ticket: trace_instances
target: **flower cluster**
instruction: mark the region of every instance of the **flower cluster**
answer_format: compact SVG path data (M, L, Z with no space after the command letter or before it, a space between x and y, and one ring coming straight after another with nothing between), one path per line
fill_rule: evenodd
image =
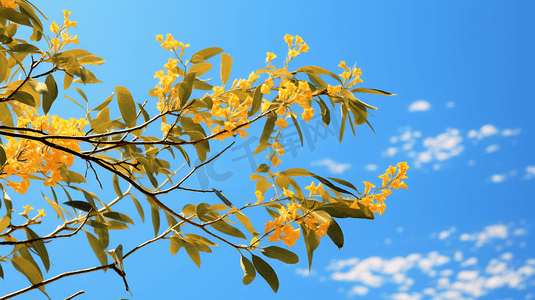
M70 11L63 10L64 16L64 21L60 27L54 20L49 30L57 36L55 38L51 39L51 43L54 48L54 52L59 52L66 44L73 43L78 44L79 42L76 34L73 38L68 32L69 27L76 27L77 22L69 20L68 18L71 13ZM61 36L61 42L60 38Z
M8 181L8 186L12 187L17 193L24 194L30 186L30 174L38 173L44 175L44 186L56 186L60 179L60 173L59 168L65 165L70 168L74 161L74 155L65 152L54 148L49 147L37 141L26 139L17 139L10 137L6 137L8 143L3 146L6 153L7 160L0 174L0 178ZM19 116L17 119L17 127L24 128L31 128L35 130L26 134L33 136L42 136L46 133L53 135L80 136L83 135L83 127L89 123L85 118L65 120L57 116L40 116L35 108L22 104L12 103L13 109ZM59 146L75 151L80 151L80 147L75 140L67 139L51 139L50 141ZM10 176L18 176L23 180L19 182L15 182L9 179Z
M343 80L343 84L346 89L348 89L359 83L364 82L360 77L362 73L360 68L356 68L356 64L351 70L346 66L345 61L341 61L338 66L346 70L339 75ZM328 85L327 91L330 95L334 95L340 91L343 87L342 85L332 86Z
M293 202L285 207L283 205L279 210L279 217L266 223L265 234L268 235L269 242L274 242L282 240L284 245L293 246L298 238L300 237L300 229L294 229L291 223L295 222L298 224L304 223L309 230L313 231L320 237L324 237L327 232L330 223L322 223L317 220L312 213L308 213L302 216L297 212L299 210L304 211L297 203ZM284 194L289 197L293 196L293 192L284 189Z
M0 0L2 6L5 7L14 9L18 10L19 9L17 5L16 4L16 0Z
M24 210L25 208L24 212L18 214L26 218L28 217L28 212L29 214L30 210L35 209L29 205L23 206ZM41 217L45 217L46 215L46 213L44 213L44 209L38 209L38 214L31 220L36 220Z
M407 185L402 180L407 178L406 173L409 168L406 162L401 162L396 165L398 167L390 166L385 173L379 176L383 181L381 187L377 191L381 190L381 193L370 193L371 188L377 187L371 183L364 181L365 187L364 197L355 200L351 206L351 208L359 209L358 203L359 204L366 206L374 213L378 212L381 216L384 213L386 206L384 202L387 196L389 196L392 192L391 188L397 189L402 188L408 189Z
M156 40L162 43L161 46L165 49L177 53L174 51L180 50L180 55L178 56L182 57L186 48L190 47L190 44L184 44L181 42L176 41L171 34L167 34L166 36L166 40L164 42L163 37L163 35L158 35L156 36Z
M286 34L284 37L285 42L288 44L288 49L289 47L288 53L287 64L288 64L290 60L291 60L298 55L303 52L308 52L309 48L308 46L299 35L294 36L296 37L289 35L291 34Z

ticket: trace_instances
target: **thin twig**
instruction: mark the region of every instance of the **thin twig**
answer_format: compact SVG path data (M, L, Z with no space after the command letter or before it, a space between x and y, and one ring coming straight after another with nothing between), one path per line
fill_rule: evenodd
M67 298L63 299L65 300L69 300L72 299L77 296L86 293L82 290L72 295Z

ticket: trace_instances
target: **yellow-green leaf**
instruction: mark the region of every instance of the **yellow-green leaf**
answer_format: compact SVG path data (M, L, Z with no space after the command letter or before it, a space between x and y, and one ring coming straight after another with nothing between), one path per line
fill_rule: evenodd
M299 257L294 253L286 249L280 247L274 246L270 246L263 249L262 254L270 258L277 259L287 264L295 264L299 262Z
M253 237L257 237L259 234L260 233L256 232L250 220L246 215L239 211L237 211L236 214L236 216L241 224L248 230Z
M58 94L58 90L56 82L52 74L48 74L46 78L45 83L47 87L48 91L48 92L43 94L43 110L46 115L50 110L51 106L56 99Z
M266 281L270 286L275 293L278 291L279 285L278 277L273 269L269 264L259 257L252 254L252 258L253 264L256 270Z
M107 256L105 250L102 246L100 241L90 233L86 231L86 235L91 247L101 264L103 266L108 264L108 261Z
M221 56L221 77L223 86L225 85L229 78L231 73L232 67L232 57L229 55L225 53L224 52Z
M7 126L13 127L14 126L12 117L11 112L7 104L2 102L1 104L0 102L0 124Z
M194 54L191 59L190 62L195 64L203 62L208 59L224 51L220 48L216 47L211 47L209 48L203 49Z
M130 128L135 127L137 117L136 112L136 108L135 103L130 92L124 87L119 86L114 88L117 95L117 99L120 111L124 121L126 125Z
M188 73L194 72L195 74L196 72L196 76L200 76L208 72L212 68L212 64L205 62L201 63L200 63L192 65L188 71Z
M255 278L256 276L256 272L254 267L250 260L245 257L242 254L240 261L241 266L244 272L243 284L246 285L250 284Z

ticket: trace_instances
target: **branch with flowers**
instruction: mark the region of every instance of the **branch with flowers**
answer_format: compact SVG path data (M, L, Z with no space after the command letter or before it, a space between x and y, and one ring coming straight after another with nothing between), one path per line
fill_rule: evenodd
M339 75L318 66L303 66L290 71L292 60L311 49L299 35L283 37L289 48L281 68L276 65L277 54L268 51L265 65L243 78L230 82L233 58L218 47L205 48L189 55L190 45L178 41L170 34L156 36L156 40L171 57L154 76L158 83L148 93L153 99L138 103L126 87L117 86L108 98L96 105L82 90L84 85L102 82L86 67L103 64L105 60L83 49L66 49L79 43L77 35L70 35L78 23L69 19L71 12L65 10L62 25L52 21L48 33L43 26L39 10L26 0L2 1L0 23L2 27L0 62L0 134L0 188L2 195L0 206L0 277L9 280L10 271L21 272L32 285L0 298L7 299L37 288L47 296L45 286L65 277L108 269L114 269L129 288L124 270L125 259L140 249L158 241L170 241L170 253L175 254L183 248L194 263L201 267L200 252L211 253L217 241L237 250L244 273L243 284L250 284L259 273L276 293L279 286L278 277L269 263L258 254L290 264L298 263L299 257L288 249L270 244L279 242L288 247L294 246L301 237L306 247L309 267L315 250L326 235L340 249L344 244L344 234L336 219L341 218L374 219L374 214L382 215L386 208L385 199L395 190L406 188L407 162L391 166L380 177L382 183L376 186L364 180L364 193L359 192L355 185L341 178L323 177L301 168L279 170L286 152L282 136L291 121L303 142L300 124L308 123L318 112L325 127L330 124L332 109L341 112L339 143L343 138L347 123L355 136L355 126L368 124L368 110L378 109L355 97L360 93L394 95L384 91L360 87L362 71L355 65L350 69L343 60L338 66L343 70ZM237 139L244 138L253 132L251 125L264 123L255 152L267 158L250 177L256 188L248 204L240 205L215 188L205 190L186 186L187 180L202 167L213 162L234 146ZM87 240L100 265L45 279L42 269L48 272L52 266L48 253L58 238L67 238L74 243ZM124 254L120 240L110 240L110 230L129 231L134 224L130 211L115 204L133 201L141 220L145 221L145 210L150 210L154 236ZM74 89L78 96L63 95L75 105L80 106L86 113L74 116L70 111L61 116L50 113L69 103L59 103L58 74L63 74L63 91ZM171 201L164 197L178 192L211 194L225 204L202 203L193 196ZM206 75L211 71L216 56L220 57L220 85L213 85ZM18 25L33 29L29 42L15 37ZM262 220L245 215L263 206L270 218ZM39 189L44 200L28 203L27 192ZM45 225L57 225L56 229L47 234L38 234ZM167 229L160 233L162 210L168 223ZM38 207L38 214L30 219L31 205ZM190 170L186 175L178 175L186 163ZM113 116L112 104L117 106L120 115ZM97 181L101 191L89 187ZM108 190L115 190L116 198L109 197ZM17 194L17 200L10 199L11 190ZM249 243L238 243L243 238Z

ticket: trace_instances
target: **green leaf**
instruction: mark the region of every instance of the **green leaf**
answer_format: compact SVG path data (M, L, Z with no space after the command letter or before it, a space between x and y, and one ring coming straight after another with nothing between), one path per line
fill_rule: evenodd
M191 66L187 73L193 72L196 73L196 76L200 76L208 72L212 68L212 64L205 62L201 63L195 64Z
M179 250L183 247L184 247L185 242L183 239L176 236L172 236L174 237L171 237L170 250L171 254L176 255Z
M330 238L336 246L341 250L344 244L344 238L343 233L338 223L333 219L332 219L329 224L328 230L327 233Z
M330 177L326 177L329 179L334 181L338 183L346 186L351 188L360 193L356 187L352 184L349 182L342 179L334 178Z
M313 253L320 243L319 239L314 231L309 230L305 225L304 223L301 223L301 231L303 234L306 247L308 260L309 264L309 271L310 273L313 257Z
M123 197L123 194L120 187L117 174L114 174L112 179L113 183L114 189L118 197L121 198Z
M134 225L135 225L132 219L128 216L124 214L116 212L106 212L102 214L104 217L116 220Z
M144 122L148 122L150 119L150 117L142 105L138 103L138 106L143 116L144 120Z
M143 209L141 205L137 199L134 194L130 194L131 197L134 203L139 214L141 219L142 219L142 222L144 222L144 213Z
M64 79L64 83L63 87L64 89L65 90L69 88L73 81L73 76L66 72L65 71Z
M215 223L210 224L213 228L221 232L234 237L238 238L247 239L246 237L241 231L234 227L221 220Z
M271 169L270 168L267 164L263 163L264 164L259 165L255 171L257 173L269 173L267 172Z
M260 85L256 87L253 94L253 100L250 111L248 113L248 117L250 117L256 114L261 107L262 97L263 94L261 92L261 85Z
M103 248L100 241L90 233L86 231L86 235L89 243L91 247L101 264L103 266L107 265L108 263L107 254L106 256L105 248Z
M39 271L31 262L20 256L15 253L11 261L15 269L25 276L33 285L37 284L43 281L43 277ZM39 289L44 293L45 291L44 286L41 286Z
M333 217L338 218L351 218L374 219L374 216L367 206L359 204L360 209L354 209L345 204L339 203L330 203L325 205L320 206L318 209L324 211Z
M6 162L7 161L7 157L4 149L2 145L0 145L0 169L2 169L2 168Z
M117 95L117 100L120 111L124 122L130 128L135 127L137 117L136 112L136 108L135 103L130 92L124 87L119 86L114 88Z
M296 119L293 114L294 113L290 113L291 118L298 132L300 139L301 144L303 147L303 137L300 126L299 125Z
M232 68L232 58L229 54L224 53L222 54L221 55L221 73L222 85L224 86L228 80L230 76Z
M14 127L11 111L5 102L0 102L0 124L7 126Z
M180 84L178 88L178 94L180 101L180 107L183 107L189 99L191 95L193 87L193 82L196 76L196 72L188 72L188 73Z
M188 237L191 240L197 242L195 243L200 243L216 247L219 245L202 236L195 234L188 233L184 233L184 235Z
M5 53L0 53L0 82L4 81L7 75L8 69L9 69L8 62L7 58Z
M241 224L249 231L251 235L255 237L259 235L260 234L256 232L250 220L246 215L239 211L237 211L236 214L236 216Z
M23 25L31 27L32 25L30 21L26 16L19 12L13 9L1 6L0 7L0 18L6 19L21 25Z
M350 91L354 93L356 92L359 93L363 93L376 94L390 96L394 96L397 94L388 93L388 92L376 89L364 88L355 88Z
M187 252L191 260L192 260L199 268L201 264L201 260L200 256L199 251L195 246L194 244L188 242L188 240L184 240L184 244L183 245Z
M54 78L50 73L46 78L45 83L47 87L48 91L47 93L43 94L43 110L46 115L49 111L53 103L56 99L58 94L58 90L56 82Z
M155 236L157 236L159 231L160 225L160 218L159 207L151 198L147 196L146 198L149 203L150 203L151 207L151 212L152 220Z
M0 263L0 278L4 279L4 274L3 269Z
M318 99L320 99L315 101L320 105L321 111L322 120L325 126L328 126L330 123L330 111L324 101L318 95Z
M343 90L340 90L340 93L346 98L357 103L358 104L365 106L365 107L370 109L377 110L377 107L372 106L361 101L354 96L354 94L349 91L345 89L341 89Z
M78 209L88 212L94 207L92 206L88 202L75 200L73 201L69 201L62 203L64 204L72 207Z
M193 55L190 61L190 62L195 64L203 62L208 59L224 51L220 48L216 47L211 47L199 51Z
M255 278L256 276L256 272L254 267L250 260L245 257L242 255L240 260L240 264L244 272L243 284L246 285L250 284Z
M52 201L47 197L43 194L42 195L49 204L56 212L59 218L60 216L65 222L65 218L62 212L62 210L63 208L59 206L56 202Z
M252 254L252 258L253 264L256 270L266 281L270 286L275 293L278 291L279 285L278 277L273 269L269 264L259 257Z
M12 99L16 100L24 104L34 107L36 106L35 100L32 95L26 92L18 90L12 97Z
M275 126L275 123L277 119L277 115L274 113L270 113L272 114L269 114L265 124L264 127L262 134L260 138L259 144L262 144L268 142L268 141L271 137L271 135Z
M283 248L275 246L270 246L263 249L262 254L270 258L277 259L287 264L295 264L299 262L299 257L294 253L293 252Z
M4 231L10 224L10 216L6 215L4 215L0 221L0 233Z
M92 111L100 111L107 107L108 104L113 100L114 94L113 92L106 100L96 107L91 110Z
M214 192L220 199L226 205L230 207L234 207L230 201L229 201L227 197L222 194L221 191L219 191L214 188L211 189L214 191Z
M31 242L31 246L34 248L41 259L46 270L48 272L50 267L50 263L48 253L43 241L44 240L36 240L38 241ZM28 240L38 239L39 237L37 234L28 227L25 227L26 234Z
M299 72L311 74L320 75L328 75L330 76L342 84L342 82L339 77L335 74L327 70L320 67L314 66L304 66L295 71L296 72L298 73Z

